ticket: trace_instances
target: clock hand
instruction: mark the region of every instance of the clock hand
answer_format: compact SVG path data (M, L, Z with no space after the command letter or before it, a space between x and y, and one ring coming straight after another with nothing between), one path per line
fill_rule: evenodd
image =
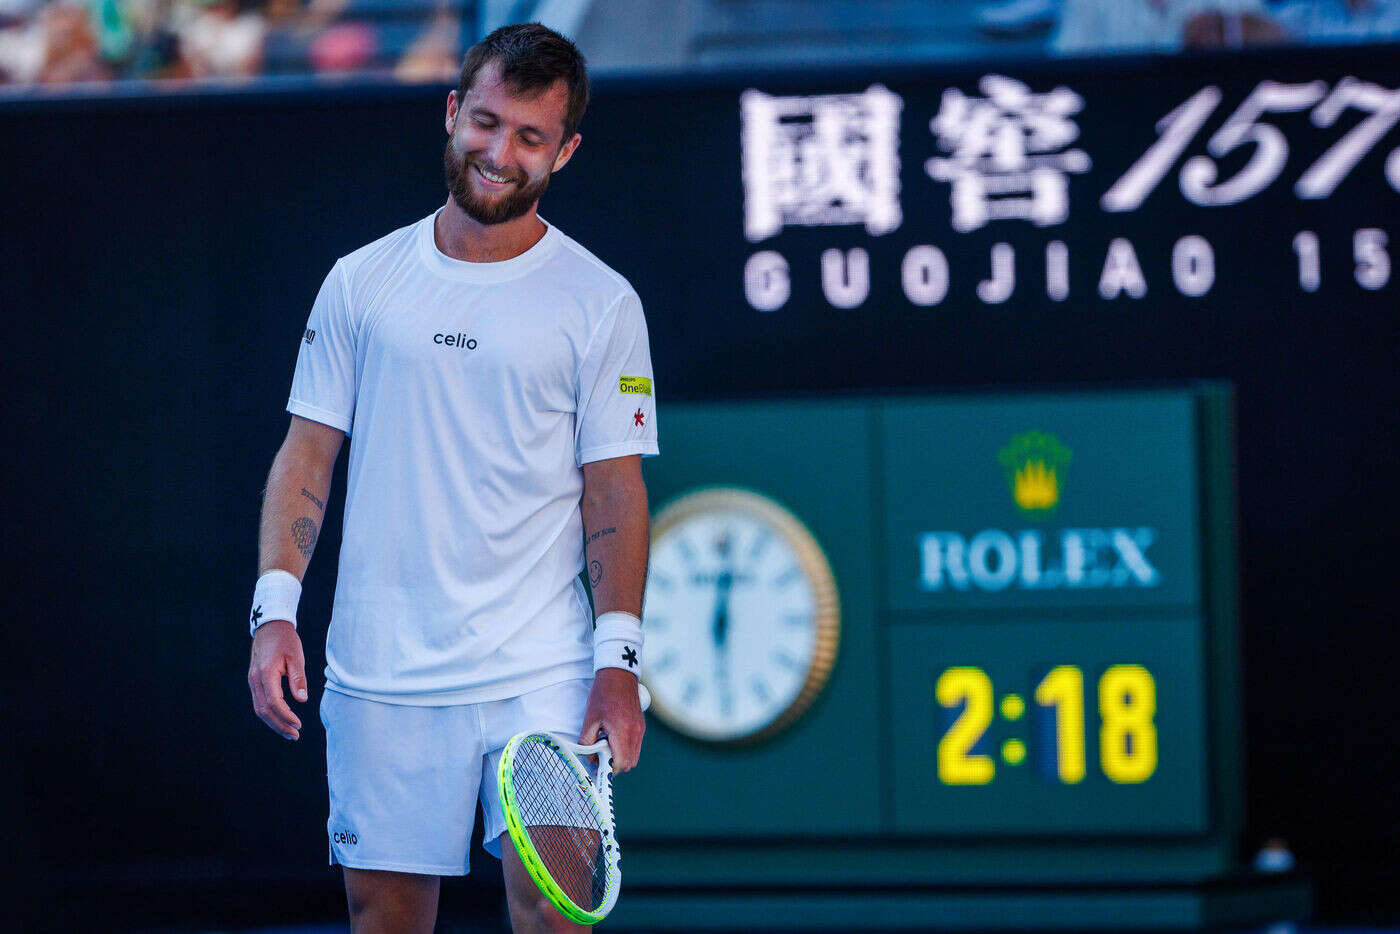
M732 574L730 570L726 569L718 575L717 582L718 595L712 633L714 641L717 647L722 648L726 643L728 627L728 614L729 592L732 581Z
M720 714L726 719L730 718L732 711L732 693L730 688L728 668L722 655L717 658L716 679L716 684L719 700Z
M712 633L716 651L716 685L718 690L720 711L722 716L728 719L732 709L732 699L729 683L727 660L727 639L729 619L729 594L732 581L732 573L727 567L717 576L717 600Z

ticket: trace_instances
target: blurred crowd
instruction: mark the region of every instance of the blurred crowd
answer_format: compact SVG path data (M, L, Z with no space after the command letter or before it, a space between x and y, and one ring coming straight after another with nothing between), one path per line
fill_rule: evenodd
M279 74L378 73L408 81L455 81L465 48L477 29L472 6L446 0L0 0L0 84L56 84L125 80L238 79Z
M454 81L464 53L477 36L479 0L0 0L0 85L48 85L140 79L243 79L266 75L368 73L410 81ZM1045 54L1075 55L1196 48L1235 48L1258 44L1400 41L1400 0L982 0L975 11L990 46L966 49L968 55L997 55L997 38L1037 37ZM767 4L771 15L782 16L783 3ZM582 10L609 0L578 0ZM820 0L787 0L809 7Z
M978 11L983 28L993 34L1011 36L1048 35L1048 52L1065 55L1217 48L1240 48L1253 45L1284 44L1326 44L1352 42L1384 42L1400 40L1400 0L986 0Z

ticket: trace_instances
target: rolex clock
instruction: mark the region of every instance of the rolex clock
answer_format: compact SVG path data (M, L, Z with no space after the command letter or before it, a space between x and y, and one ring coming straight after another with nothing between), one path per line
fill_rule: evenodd
M727 743L753 741L774 734L797 719L821 691L834 663L839 639L838 597L830 564L815 537L795 515L773 499L748 489L722 487L697 490L670 502L654 519L644 616L648 659L642 676L653 697L653 712L675 730L700 741Z

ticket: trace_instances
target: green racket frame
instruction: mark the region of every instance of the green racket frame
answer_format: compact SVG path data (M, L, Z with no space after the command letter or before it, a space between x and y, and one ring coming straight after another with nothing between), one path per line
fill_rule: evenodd
M611 804L611 769L608 760L612 754L605 741L588 747L561 742L558 738L546 733L522 733L513 737L505 747L498 769L498 785L508 832L527 871L543 895L565 916L576 923L593 925L604 919L615 904L620 887L619 851L616 843ZM607 863L606 886L602 903L596 911L590 911L576 904L551 877L520 818L512 781L515 755L525 742L540 742L557 751L588 793L587 797L603 831L602 845ZM577 754L599 754L598 785L594 786Z

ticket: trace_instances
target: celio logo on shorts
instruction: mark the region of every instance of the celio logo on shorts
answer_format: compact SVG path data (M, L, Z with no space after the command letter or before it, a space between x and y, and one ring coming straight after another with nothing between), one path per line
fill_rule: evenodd
M333 839L335 843L343 844L352 846L358 844L358 838L356 834L347 831L345 832L337 832L333 833Z
M464 333L450 334L436 333L433 339L434 343L442 345L453 346L464 348L468 350L476 350L478 343L475 339L469 338Z

